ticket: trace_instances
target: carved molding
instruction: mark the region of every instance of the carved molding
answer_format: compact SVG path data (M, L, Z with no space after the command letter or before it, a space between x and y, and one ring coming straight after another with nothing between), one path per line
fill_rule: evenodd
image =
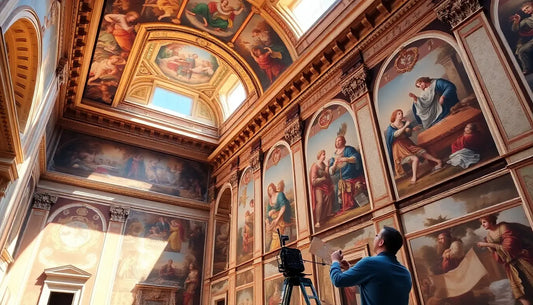
M452 28L454 28L458 25L481 9L481 6L478 0L447 0L440 4L435 9L438 19L451 25Z
M291 146L302 139L303 129L303 124L299 117L296 117L287 122L285 130L285 134L284 138Z
M59 61L55 71L59 86L63 85L67 81L68 77L69 65L68 60L66 57L62 57Z
M7 264L10 264L14 262L14 260L12 256L6 248L2 249L0 257L1 257L1 261Z
M368 77L369 75L368 70L364 65L360 69L356 70L345 78L341 83L342 87L342 92L345 96L349 98L350 102L354 102L360 97L364 94L368 92Z
M232 172L230 176L229 183L230 183L232 188L236 188L238 185L238 176L239 178L238 170L236 170Z
M0 198L4 196L5 196L6 191L10 183L10 181L9 180L2 177L0 177Z
M261 169L261 167L263 159L263 151L262 153L261 149L258 149L254 151L253 151L250 158L252 171L255 172Z
M110 217L111 221L122 222L123 224L126 220L130 212L130 209L128 208L116 206L112 206L110 210Z
M49 211L52 205L56 203L58 199L58 197L47 193L41 193L35 192L33 198L33 208L41 209Z

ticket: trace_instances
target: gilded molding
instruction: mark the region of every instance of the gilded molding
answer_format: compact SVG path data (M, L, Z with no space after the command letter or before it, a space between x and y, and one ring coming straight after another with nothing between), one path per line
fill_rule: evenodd
M7 264L10 264L14 262L14 260L12 256L7 249L3 248L1 254L1 260Z
M368 92L368 70L364 65L362 67L356 70L343 79L341 84L342 88L342 93L350 99L348 100L352 103L356 101L360 97L364 94Z
M435 8L438 19L451 25L452 28L454 28L471 16L480 10L481 10L481 6L478 0L446 0Z
M113 221L120 222L124 223L129 215L130 210L131 209L118 206L112 206L110 209L110 220Z
M50 194L48 193L41 193L35 192L33 198L33 208L41 209L49 211L52 205L56 203L58 199L58 197Z

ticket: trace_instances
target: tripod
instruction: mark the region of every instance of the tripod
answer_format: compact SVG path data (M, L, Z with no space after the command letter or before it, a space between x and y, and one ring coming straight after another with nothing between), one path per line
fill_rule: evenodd
M316 301L316 305L322 305L319 299L316 291L310 279L306 278L304 274L299 274L301 275L297 275L286 277L283 284L282 293L282 301L281 305L289 305L292 293L293 286L299 286L301 290L307 305L311 305L310 299L314 299ZM312 295L308 295L308 293L306 289L307 287L311 289Z

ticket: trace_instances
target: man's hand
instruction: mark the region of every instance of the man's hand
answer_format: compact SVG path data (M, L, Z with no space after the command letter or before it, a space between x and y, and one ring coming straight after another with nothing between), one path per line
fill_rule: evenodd
M342 250L336 250L331 254L331 258L332 262L337 262L342 263L340 262L344 260L343 259Z
M343 259L340 263L341 270L345 271L349 269L350 268L350 264L345 260Z

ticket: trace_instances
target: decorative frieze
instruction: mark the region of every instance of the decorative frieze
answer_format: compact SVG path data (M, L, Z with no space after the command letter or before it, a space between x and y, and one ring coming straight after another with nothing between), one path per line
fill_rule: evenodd
M435 11L439 20L450 24L453 29L455 27L481 9L481 6L478 0L448 0L443 2L435 8Z
M364 65L360 69L356 70L352 73L344 78L341 84L342 86L342 92L347 98L348 96L350 103L355 101L364 94L368 92L368 70Z
M234 170L231 174L230 176L229 183L230 183L232 188L236 188L238 185L238 179L239 177L238 170Z
M39 193L35 192L33 196L33 208L41 209L49 211L52 205L56 203L58 199L58 197L47 193Z
M129 214L130 210L129 208L122 207L116 206L112 206L110 210L110 218L112 221L121 222L125 222Z

